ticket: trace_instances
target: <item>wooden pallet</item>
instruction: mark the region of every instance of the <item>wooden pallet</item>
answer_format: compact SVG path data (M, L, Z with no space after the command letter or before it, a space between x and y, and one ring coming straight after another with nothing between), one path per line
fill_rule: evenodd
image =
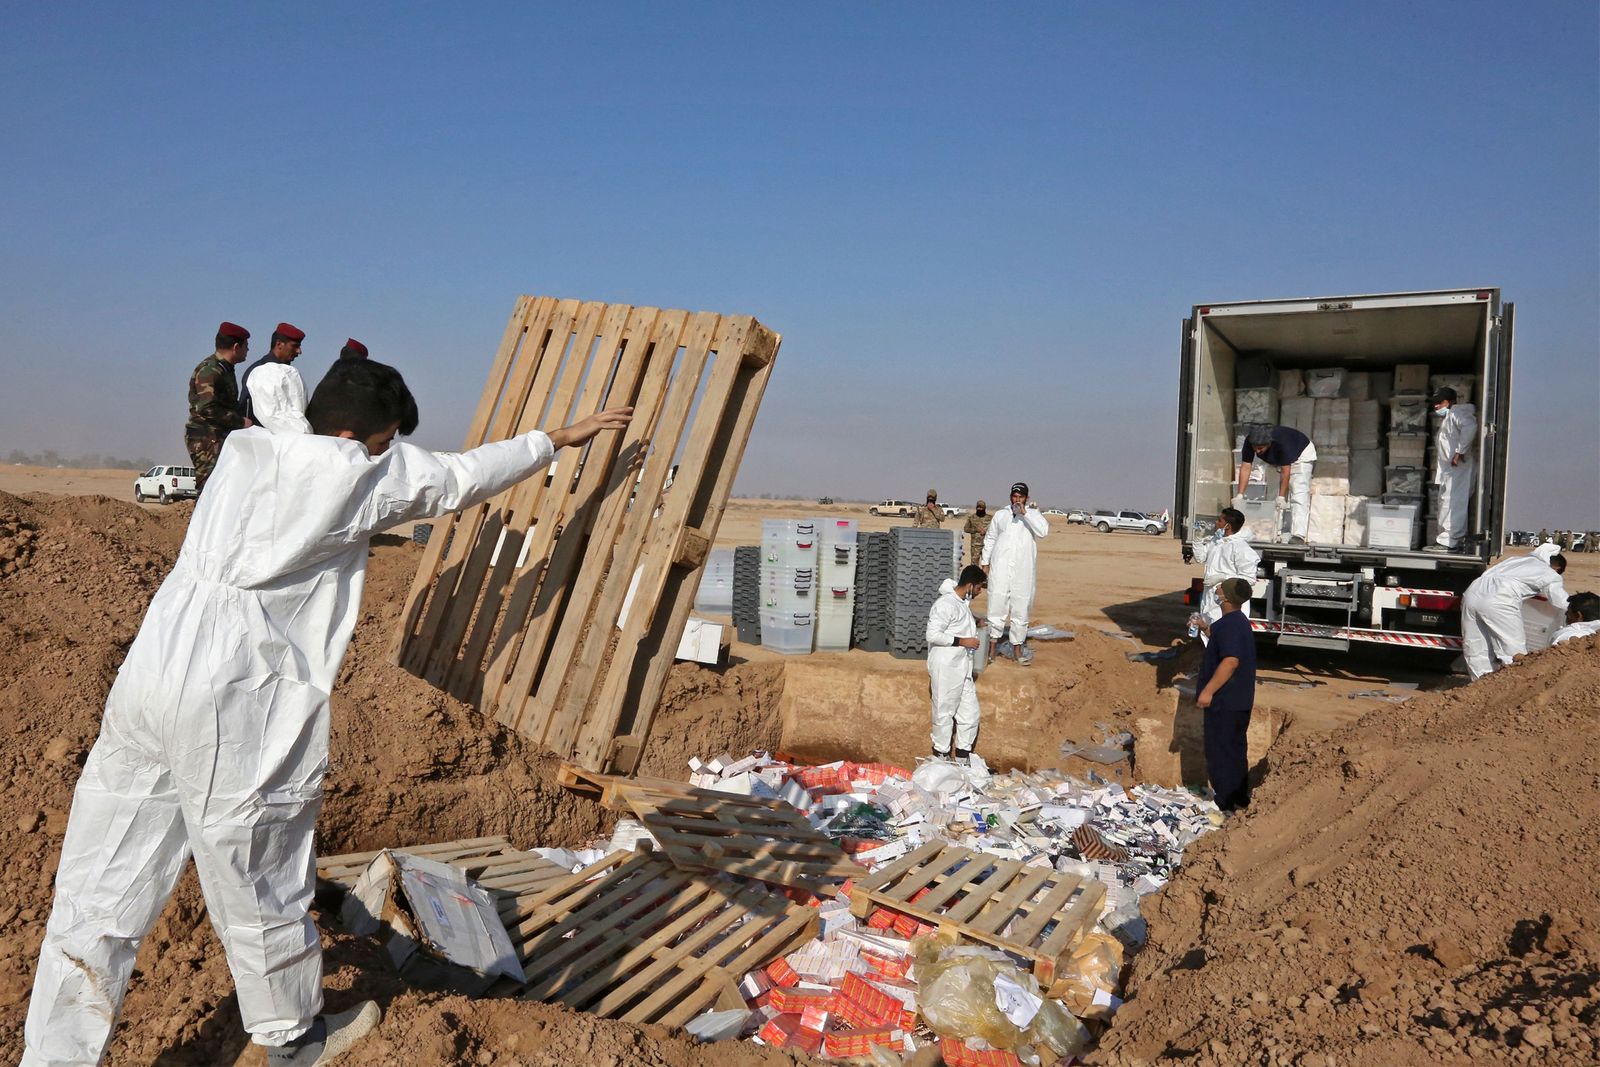
M391 651L395 661L562 755L605 770L632 771L648 732L778 349L780 337L752 318L525 296L515 307L464 446L468 448L537 428L553 428L607 407L632 404L636 417L625 431L607 431L583 449L562 451L550 471L437 523L429 539ZM621 611L635 574L639 580L625 619Z
M1047 989L1054 980L1057 967L1098 919L1106 888L1099 881L1061 873L1049 867L1033 867L936 841L918 848L890 866L856 880L851 890L852 914L863 919L876 907L890 908L969 939L992 945L1033 961L1033 973ZM914 900L924 888L929 892Z
M524 899L506 925L526 971L524 996L635 1023L681 1026L709 1007L744 1007L736 985L746 972L765 965L817 936L817 909L796 905L756 884L681 870L664 856L649 852L615 853L538 896Z
M494 836L390 849L457 867L482 886L501 898L500 909L504 914L519 898L539 893L571 877L568 870L534 853L515 849L506 838ZM360 875L383 850L319 858L317 865L318 877L348 890L354 886Z
M839 845L811 825L804 816L784 801L717 792L663 779L622 777L586 771L564 763L557 773L558 782L575 793L595 799L611 809L632 813L655 837L665 855L682 869L714 871L807 890L822 896L834 896L838 882L864 874L864 868L850 860Z

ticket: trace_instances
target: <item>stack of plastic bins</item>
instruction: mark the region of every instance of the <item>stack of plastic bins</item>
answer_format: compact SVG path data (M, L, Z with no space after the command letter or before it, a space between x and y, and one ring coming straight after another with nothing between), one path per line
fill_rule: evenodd
M710 552L703 569L694 603L694 611L701 614L731 615L733 610L734 584L734 549L718 549Z
M740 546L734 550L732 619L739 640L743 643L757 646L760 642L761 585L760 576L761 546Z
M889 622L887 613L892 543L888 532L869 532L858 535L853 634L855 646L864 650L879 652L888 651Z
M928 616L943 581L955 578L955 532L950 530L897 527L890 531L891 539L890 591L887 605L890 617L889 651L898 658L921 658L927 655L926 628Z
M816 626L816 650L841 651L850 648L856 590L855 586L858 543L856 522L852 520L818 519L816 525L819 532L818 585L818 602Z
M785 654L806 654L813 650L817 593L817 569L818 549L815 523L808 520L764 520L760 567L760 622L762 647Z

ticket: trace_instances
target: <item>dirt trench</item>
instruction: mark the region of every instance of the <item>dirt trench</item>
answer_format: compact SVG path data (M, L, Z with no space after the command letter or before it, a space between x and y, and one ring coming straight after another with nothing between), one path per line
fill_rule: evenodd
M1195 845L1170 887L1145 902L1152 941L1133 961L1126 1005L1091 1062L1315 1065L1432 1062L1591 1063L1600 1057L1600 882L1600 638L1538 654L1480 684L1375 708L1341 730L1280 730L1289 719L1266 700L1252 749L1263 778L1251 811ZM104 697L148 601L177 554L190 506L151 510L101 497L0 497L0 809L0 1042L0 1058L14 1060L72 788L97 731ZM397 537L374 543L364 612L333 702L332 763L317 843L325 853L502 832L521 845L578 844L608 829L604 813L552 786L554 759L385 661L385 653L418 551ZM784 660L749 650L721 673L683 665L673 671L642 770L680 778L690 754L786 747L817 757L867 756L909 764L927 748L926 673L921 663L855 653ZM749 1045L698 1048L680 1036L521 1001L481 1001L405 987L371 943L345 936L322 914L328 1007L335 1011L364 996L386 1004L387 1019L366 1054L369 1063L502 1065L794 1063L793 1056ZM998 766L1059 764L1059 741L1090 738L1103 725L1137 734L1133 774L1169 784L1194 778L1195 717L1171 685L1194 652L1154 664L1128 662L1128 640L1080 624L1076 642L1040 645L1034 668L995 665L980 684L986 719L978 748ZM251 1063L224 959L191 873L144 944L109 1060L112 1065Z

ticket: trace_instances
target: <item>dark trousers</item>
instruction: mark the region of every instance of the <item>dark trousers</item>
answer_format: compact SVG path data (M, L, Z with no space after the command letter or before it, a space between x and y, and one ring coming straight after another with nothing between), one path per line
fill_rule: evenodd
M1224 811L1242 809L1248 805L1250 793L1246 736L1251 714L1249 708L1241 711L1211 708L1204 711L1204 743L1208 777L1214 791L1217 805Z

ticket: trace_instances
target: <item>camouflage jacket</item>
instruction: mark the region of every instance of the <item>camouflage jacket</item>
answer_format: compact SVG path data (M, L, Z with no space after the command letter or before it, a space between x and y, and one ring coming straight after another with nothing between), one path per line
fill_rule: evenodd
M189 418L185 428L191 432L208 432L224 434L244 427L244 421L234 366L211 354L197 366L189 382Z
M936 505L925 505L917 509L913 516L913 523L915 527L941 527L945 517L943 511Z
M986 513L981 516L974 512L968 515L962 530L973 540L974 544L980 544L993 518L992 514Z

